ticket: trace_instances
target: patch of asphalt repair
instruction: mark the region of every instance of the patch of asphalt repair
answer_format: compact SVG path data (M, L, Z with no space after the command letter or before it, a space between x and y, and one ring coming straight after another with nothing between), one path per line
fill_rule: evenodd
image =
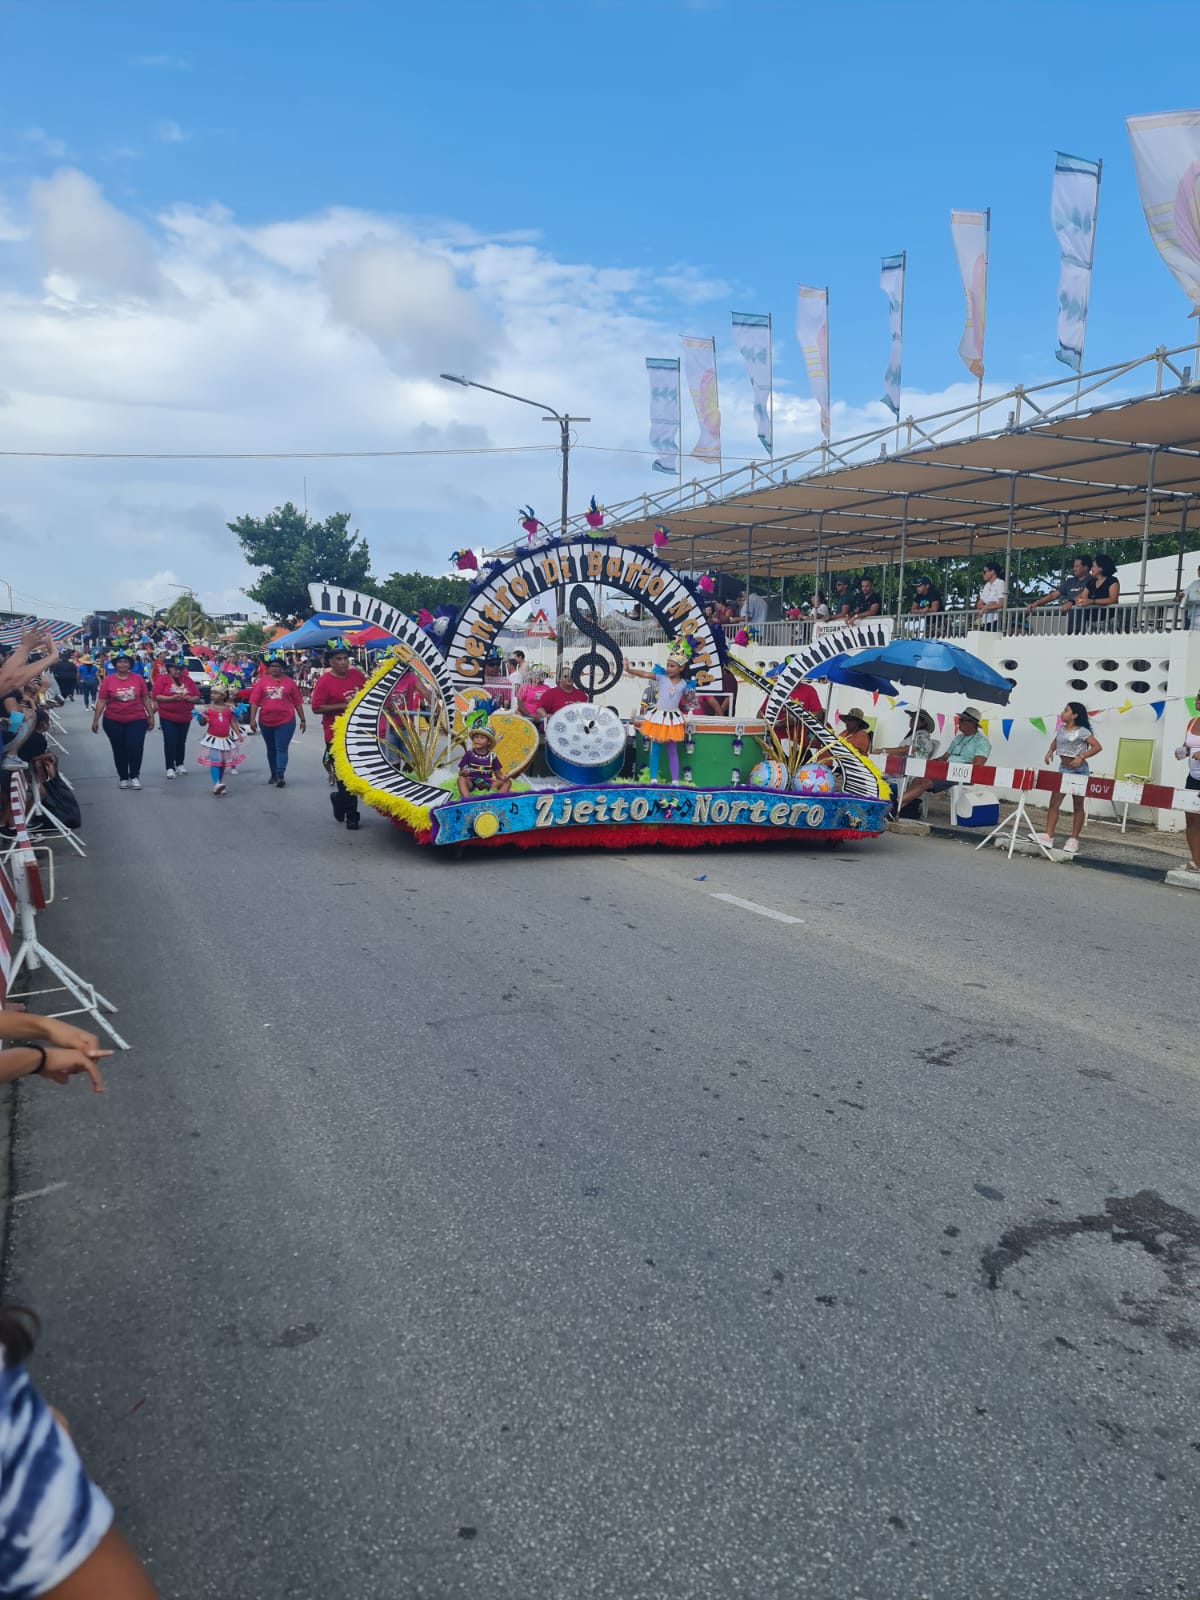
M1133 1244L1159 1263L1167 1280L1166 1293L1173 1301L1194 1295L1194 1286L1187 1281L1187 1268L1196 1266L1200 1243L1200 1218L1166 1201L1155 1190L1141 1190L1130 1197L1106 1197L1102 1214L1082 1214L1074 1218L1046 1217L1007 1230L993 1247L982 1254L980 1264L985 1286L997 1291L1006 1272L1036 1250L1082 1237L1107 1235L1114 1246ZM1157 1324L1156 1308L1131 1296L1121 1296L1130 1313L1123 1319L1144 1328ZM1200 1346L1200 1337L1183 1325L1166 1329L1167 1341L1181 1350Z

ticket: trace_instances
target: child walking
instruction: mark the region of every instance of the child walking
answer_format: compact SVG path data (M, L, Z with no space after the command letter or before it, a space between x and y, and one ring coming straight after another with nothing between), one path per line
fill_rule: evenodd
M209 767L213 785L213 793L217 798L226 792L225 775L244 762L245 754L240 748L246 738L231 706L228 688L217 681L212 688L210 706L196 710L197 719L206 731L200 743L198 762Z
M665 669L657 664L649 670L624 666L627 675L656 681L657 693L656 702L642 717L638 727L648 745L650 784L659 783L660 750L665 744L672 784L680 782L678 747L685 737L685 716L694 704L695 683L686 676L693 654L692 646L686 638L680 638L672 645Z

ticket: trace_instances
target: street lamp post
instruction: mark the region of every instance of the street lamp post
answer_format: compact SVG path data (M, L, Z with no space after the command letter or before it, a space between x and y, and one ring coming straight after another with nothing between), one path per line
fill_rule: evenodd
M560 428L562 464L562 479L560 537L565 538L567 534L570 439L570 428L573 423L589 422L591 418L559 413L552 407L525 397L471 380L464 376L442 373L440 378L467 387L472 387L537 408L544 413L543 420L557 422ZM565 624L565 587L561 583L555 586L556 616L556 679L562 664Z

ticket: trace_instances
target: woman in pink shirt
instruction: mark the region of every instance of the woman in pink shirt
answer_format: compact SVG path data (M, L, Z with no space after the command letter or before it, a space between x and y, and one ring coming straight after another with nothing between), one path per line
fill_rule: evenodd
M295 681L285 673L285 664L282 656L273 652L266 656L266 673L256 680L249 697L249 728L251 734L261 731L267 750L270 771L269 784L284 788L289 747L298 722L301 733L307 731L303 699Z
M193 710L199 702L199 693L188 673L182 656L164 662L162 670L153 678L151 692L158 710L163 742L167 779L185 775L186 743Z
M119 649L113 658L113 672L104 677L100 685L93 714L92 733L98 733L101 723L112 748L120 788L141 790L140 771L146 732L154 727L155 707L145 680L132 671L132 659L127 650Z

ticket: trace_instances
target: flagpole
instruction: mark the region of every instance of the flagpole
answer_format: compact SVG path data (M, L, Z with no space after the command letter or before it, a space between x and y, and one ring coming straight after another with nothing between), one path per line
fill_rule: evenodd
M1098 223L1100 189L1103 162L1101 158L1096 164L1096 177L1097 191L1088 269L1088 309L1090 313L1091 274L1094 268L1095 242ZM1080 344L1080 369L1077 375L1075 403L1075 413L1078 414L1081 395L1082 374L1085 363L1084 358L1084 349L1086 341L1087 317L1085 313Z
M716 337L711 335L714 388L716 397L718 416L719 418L719 383L717 365ZM719 433L718 444L718 476L723 476L723 440Z
M826 408L831 420L828 431L823 431L822 458L823 470L828 464L829 434L831 430L832 387L831 376L832 365L831 356L830 319L829 306L830 297L828 284L825 289L826 364L826 371L825 375L827 403Z
M773 417L773 385L772 314L767 312L767 351L768 373L768 414L771 446L768 451L769 459L773 459L774 436Z
M902 371L903 351L904 305L906 293L906 260L907 254L906 249L901 251L901 295L899 328L901 357L900 378L897 388L896 440L895 445L896 450L900 450L900 415L902 396Z
M678 450L677 458L679 483L678 496L680 505L682 505L683 477L683 466L684 454L682 444L683 439L682 430L682 400L681 396L682 378L682 363L680 358L676 358L677 378L676 388L677 400L677 428Z
M980 344L980 373L977 386L977 438L982 430L982 393L984 377L984 347L986 335L986 319L990 266L990 205L985 212L985 263L983 312L984 316L984 326Z

